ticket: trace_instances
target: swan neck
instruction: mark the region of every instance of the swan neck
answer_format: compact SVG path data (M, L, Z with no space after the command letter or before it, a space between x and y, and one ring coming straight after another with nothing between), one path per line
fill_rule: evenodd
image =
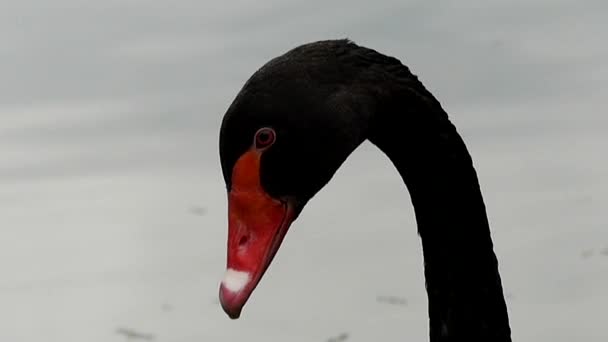
M510 330L497 259L493 247L486 211L476 173L471 158L463 141L437 101L423 87L422 90L402 89L400 93L383 99L377 115L370 126L369 139L385 153L396 167L408 189L413 204L424 256L426 287L428 296L431 342L448 341L510 341Z

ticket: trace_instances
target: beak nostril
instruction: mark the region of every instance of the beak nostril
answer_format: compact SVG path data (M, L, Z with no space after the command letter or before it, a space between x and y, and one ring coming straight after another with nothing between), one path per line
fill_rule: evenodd
M243 247L249 240L249 236L247 235L245 235L241 237L239 241L239 247Z

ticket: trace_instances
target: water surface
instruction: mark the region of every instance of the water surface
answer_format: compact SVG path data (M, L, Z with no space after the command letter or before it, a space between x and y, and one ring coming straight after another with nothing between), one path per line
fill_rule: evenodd
M52 2L3 2L0 19L0 220L2 224L0 243L0 341L125 341L124 331L153 335L156 341L324 341L347 336L347 340L428 341L428 332L421 250L408 193L388 160L370 144L364 144L344 165L331 183L312 201L292 229L274 263L238 321L229 321L217 302L217 288L225 265L226 203L217 150L219 123L224 112L248 76L267 60L301 43L322 39L347 37L404 61L444 105L472 152L485 196L509 307L514 341L607 341L606 310L608 303L608 231L606 224L608 185L606 93L608 88L607 3L598 1L511 1L500 5L482 1L429 3L421 1L352 2L296 1L112 1L94 2L60 0Z

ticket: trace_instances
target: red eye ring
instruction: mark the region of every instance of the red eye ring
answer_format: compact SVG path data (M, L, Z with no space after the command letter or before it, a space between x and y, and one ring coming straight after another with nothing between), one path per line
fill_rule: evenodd
M271 128L265 127L258 130L255 135L255 147L258 149L262 149L266 148L270 146L275 142L276 138L276 134L274 130Z

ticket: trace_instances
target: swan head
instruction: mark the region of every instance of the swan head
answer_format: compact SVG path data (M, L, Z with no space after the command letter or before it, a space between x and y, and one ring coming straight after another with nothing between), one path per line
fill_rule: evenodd
M369 94L359 81L360 65L347 58L360 48L349 41L324 41L302 46L270 61L248 80L225 114L220 131L220 159L228 196L228 219L227 272L220 285L220 301L225 312L232 318L238 318L243 307L271 263L291 225L311 198L324 187L352 151L364 140L373 103Z

